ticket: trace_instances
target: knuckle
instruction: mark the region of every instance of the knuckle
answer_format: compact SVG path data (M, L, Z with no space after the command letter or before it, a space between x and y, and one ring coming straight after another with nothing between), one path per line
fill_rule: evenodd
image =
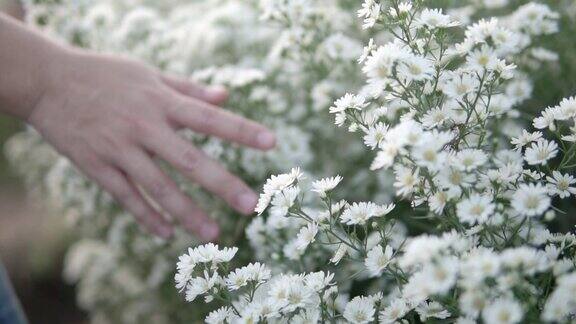
M229 186L225 186L227 191L226 194L228 199L235 199L236 196L248 190L245 185L241 180L234 176L230 175L228 180L230 184Z
M244 120L240 120L235 123L235 128L236 134L243 136L245 136L246 130L248 129L248 125L246 121Z
M192 173L196 171L201 163L202 158L198 150L192 147L189 147L183 151L180 161L180 166L182 170L187 173Z
M182 92L183 93L187 95L191 95L195 93L195 86L190 82L183 80L185 81L181 83L180 88Z
M145 226L149 226L151 222L149 221L152 219L153 215L151 212L143 208L137 208L137 209L130 211L139 223Z
M123 150L126 145L125 144L121 137L120 136L119 137L117 132L103 132L99 137L101 141L102 149L106 152L113 152L115 153Z
M146 103L147 102L157 104L166 102L166 96L167 98L166 92L163 91L156 88L145 88L141 90L142 99L144 99Z
M81 151L72 151L70 155L72 162L82 169L86 170L92 177L96 176L100 174L104 171L104 165L97 156L97 155L92 153Z
M150 193L155 199L162 200L166 199L170 194L172 192L172 188L168 181L164 180L160 181L157 181L151 184Z
M145 230L150 232L154 232L155 227L154 224L154 219L155 215L150 211L146 210L139 210L137 211L131 211L132 216L135 218L136 222L142 226Z
M182 224L186 227L190 229L195 230L204 222L204 216L202 212L200 210L196 209L192 209L186 216L181 219Z
M119 189L114 192L113 195L116 199L128 209L132 209L130 210L134 213L137 213L138 211L137 209L136 211L132 202L133 200L133 194L130 190L126 189Z
M167 100L168 101L166 106L167 112L175 115L176 116L180 115L178 113L182 111L186 106L186 104L187 104L185 99L178 96L175 96Z
M243 143L255 145L257 142L257 137L261 130L259 126L251 121L245 119L241 119L237 122L236 131L236 135Z
M153 131L154 125L143 118L139 117L130 116L124 118L127 126L128 132L133 135L137 137L150 135Z
M171 213L176 217L184 217L190 210L191 203L187 198L183 197L176 197L170 201Z
M212 132L217 126L217 117L218 115L216 110L214 109L203 109L200 115L200 119L199 122L201 129L205 131L206 132Z
M251 126L250 122L246 120L240 120L238 123L237 129L237 133L239 137L244 141L242 142L251 143L256 142L256 138L257 134Z
M234 202L237 195L245 191L245 186L243 182L233 175L225 171L219 178L218 182L227 184L224 186L218 186L214 187L213 191L216 195L229 202Z

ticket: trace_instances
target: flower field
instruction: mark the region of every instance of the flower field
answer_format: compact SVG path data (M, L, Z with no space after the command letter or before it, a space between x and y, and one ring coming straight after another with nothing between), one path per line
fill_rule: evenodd
M105 193L79 173L71 162L51 149L32 128L11 138L6 153L31 188L40 189L79 234L67 254L64 277L76 285L78 302L94 323L570 323L576 320L576 96L576 2L564 1L469 0L465 1L331 0L100 0L27 0L27 20L61 41L90 49L138 58L165 71L230 89L229 109L269 126L278 136L277 149L265 153L243 148L185 130L180 134L244 179L261 194L253 217L242 217L167 165L163 168L223 227L220 242L205 244L182 229L165 241L147 233Z

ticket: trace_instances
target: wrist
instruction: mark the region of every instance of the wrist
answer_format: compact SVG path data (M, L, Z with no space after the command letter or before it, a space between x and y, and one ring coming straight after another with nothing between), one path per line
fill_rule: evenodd
M34 113L45 101L50 100L50 96L57 92L65 78L63 77L65 72L66 63L72 55L73 50L56 44L51 43L46 46L46 50L35 71L34 81L31 85L30 92L30 99L19 110L19 117L32 124L31 117Z
M63 57L68 50L64 47L44 37L35 31L0 13L0 41L3 45L0 49L0 94L0 111L13 115L24 120L28 120L47 88L58 77L51 75L62 65Z

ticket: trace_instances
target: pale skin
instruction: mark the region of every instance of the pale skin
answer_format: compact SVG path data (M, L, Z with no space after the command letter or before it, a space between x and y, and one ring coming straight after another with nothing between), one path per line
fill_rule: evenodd
M275 135L264 126L236 115L219 107L227 98L227 90L199 85L180 77L165 74L134 60L89 52L59 45L8 17L0 13L0 111L18 117L32 126L57 150L71 160L78 169L108 192L150 232L164 238L169 238L173 233L173 227L176 223L206 241L218 239L218 225L193 201L177 187L176 183L158 167L157 160L164 160L190 179L226 202L241 214L251 214L257 202L257 196L245 183L177 134L178 130L184 128L262 150L268 150L275 146ZM146 196L156 203L151 205Z

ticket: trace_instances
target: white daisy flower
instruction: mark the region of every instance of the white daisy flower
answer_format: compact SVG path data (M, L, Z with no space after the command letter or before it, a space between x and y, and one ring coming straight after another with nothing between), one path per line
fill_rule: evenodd
M562 174L558 171L554 170L552 175L554 177L547 176L548 186L548 190L551 195L557 195L561 198L566 198L572 195L576 194L576 188L570 186L575 183L576 183L576 179L572 176L568 174Z
M430 80L433 76L436 71L435 70L433 62L426 58L418 56L413 56L405 59L398 67L397 72L400 79L405 81L406 84L409 84L413 81L417 81Z
M304 280L305 285L309 288L317 292L324 290L326 288L334 285L333 278L334 280L334 273L320 271L308 274L307 274Z
M445 143L436 136L426 134L419 143L412 148L412 154L413 158L418 166L434 171L440 170L445 164L447 156L446 152L442 150Z
M560 120L567 120L576 117L576 95L575 97L565 98L561 101L556 112L556 118Z
M358 63L361 64L369 57L374 49L376 49L376 47L374 43L374 39L372 38L370 38L368 45L367 45L363 48L363 52L359 59L358 58Z
M431 9L425 8L421 13L416 23L418 27L428 27L429 29L444 28L458 26L460 22L452 21L450 16L443 14L442 9Z
M438 302L433 301L431 302L424 302L417 306L415 310L419 315L421 322L427 322L428 319L434 318L441 319L445 319L451 316L451 313L447 310Z
M458 196L462 193L462 188L469 188L475 180L476 178L473 174L469 174L457 168L451 167L446 167L448 168L443 168L435 179L438 183L440 187L448 190L451 196Z
M272 207L270 209L270 215L274 217L285 217L289 210L294 204L300 192L300 188L292 186L284 189L274 194L273 198L271 202Z
M481 292L477 290L465 290L459 298L459 306L463 314L473 318L477 318L486 305L487 299L485 295ZM476 323L476 321L473 322Z
M301 250L305 250L309 245L315 241L316 236L318 232L318 225L314 223L308 223L307 226L301 228L298 234L297 235L296 242L297 249Z
M403 167L397 167L394 171L396 177L396 181L394 182L394 186L396 189L396 194L399 196L406 197L410 196L413 192L417 183L419 182L419 168L414 171L412 169Z
M193 259L198 263L211 263L215 264L228 262L234 257L238 250L238 247L230 247L232 248L225 247L220 251L219 246L212 243L207 243L209 244L202 245L192 249L191 247L188 252L188 253L192 259Z
M490 277L494 277L498 275L501 269L500 260L497 254L488 249L476 249L469 252L461 265L461 273L467 283L473 284L482 281L486 278Z
M388 130L388 126L385 124L380 122L369 127L363 139L365 144L372 149L378 148L382 144L385 139Z
M386 169L392 166L395 158L399 153L402 149L402 147L398 145L398 143L394 141L386 141L381 144L381 149L376 156L372 163L370 167L371 170Z
M548 160L552 159L557 156L558 150L558 145L553 141L548 141L544 139L540 139L535 143L533 143L530 147L526 149L524 156L525 161L530 165L547 165Z
M449 97L458 100L460 100L465 97L469 94L476 92L478 87L479 87L480 83L477 77L470 74L456 74L444 84L442 85L441 90Z
M233 313L233 310L229 307L225 306L211 312L205 319L205 323L208 324L225 324Z
M571 142L576 142L576 125L570 127L570 134L568 135L564 135L560 138L564 141Z
M521 184L515 192L513 193L511 203L512 207L521 215L531 217L541 215L550 207L551 201L550 197L547 196L547 190L542 184Z
M451 117L450 111L448 110L446 106L441 107L437 107L432 109L425 113L421 120L423 126L428 129L441 126L450 121Z
M364 18L362 28L367 29L373 27L376 23L380 17L381 4L373 0L365 0L362 4L361 10L360 8L357 13L359 18Z
M409 2L403 2L398 4L398 10L394 7L390 7L389 10L389 14L393 17L397 17L407 13L411 11L413 7L411 3Z
M489 46L485 45L480 48L470 53L467 57L467 63L470 68L481 73L486 70L487 71L492 71L496 69L498 63L498 59L493 50Z
M523 311L522 307L515 299L503 297L498 299L494 301L485 308L482 313L482 317L485 323L498 324L512 324L521 322L523 315Z
M533 126L538 129L544 129L548 128L552 131L556 130L555 122L557 113L556 108L552 107L550 107L541 112L541 116L534 119L533 122Z
M290 173L283 174L277 175L273 175L268 179L264 185L263 189L263 193L261 194L256 207L255 210L258 214L262 214L271 202L273 196L277 193L290 186L297 181L303 177L303 175L299 168L293 168Z
M431 211L439 215L441 215L447 202L450 198L447 192L443 191L438 191L428 198L428 203Z
M490 197L474 193L468 198L463 200L457 204L457 209L456 213L461 222L466 223L470 225L481 224L486 222L490 216L494 213L495 205Z
M426 264L421 271L421 275L425 278L424 281L427 282L427 289L435 294L445 294L455 285L459 272L459 260L455 257L445 257L435 262Z
M483 151L475 149L465 149L458 152L454 160L454 165L461 170L469 172L476 169L481 166L485 164L488 160L487 155Z
M211 277L200 277L192 278L188 284L185 296L186 301L191 302L195 300L199 296L208 292L214 287L216 283L222 280L216 271Z
M300 260L305 251L301 249L299 249L299 242L295 239L291 241L290 240L287 244L286 243L282 249L283 254L290 260Z
M380 216L387 210L385 208L383 211L382 207L372 202L355 202L347 208L346 208L340 217L342 223L349 225L365 225L370 218Z
M335 252L333 256L330 260L330 262L336 265L338 264L347 253L348 251L348 247L344 244L340 244Z
M374 318L375 311L372 299L368 297L358 296L351 300L346 306L344 310L343 317L351 323L356 324L364 324L372 322Z
M322 198L326 197L326 193L334 189L343 179L341 176L337 175L337 176L329 178L326 178L319 180L313 182L311 191L318 193L318 195Z
M383 271L388 265L391 261L394 252L391 246L386 246L384 251L381 245L378 245L372 249L368 252L364 263L368 271L372 277L377 277L381 275Z
M541 134L543 133L538 131L531 133L525 130L522 130L522 134L520 136L512 138L511 143L513 145L515 145L516 149L519 150L525 146L542 138L543 134Z
M364 97L358 95L354 95L349 93L347 93L342 97L335 101L334 106L330 107L330 113L335 113L342 112L348 109L362 110L367 104Z
M387 307L384 307L384 310L380 312L379 317L380 323L388 324L397 323L397 321L406 315L410 309L405 301L401 298L397 298L392 301Z
M225 283L228 288L230 291L234 291L239 289L247 285L250 278L250 276L246 270L245 268L238 268L231 272L225 279Z
M389 82L388 78L392 75L392 71L398 59L400 59L411 56L405 49L398 44L394 43L389 43L372 51L372 54L367 58L362 70L372 82L380 83L384 82L385 83Z

